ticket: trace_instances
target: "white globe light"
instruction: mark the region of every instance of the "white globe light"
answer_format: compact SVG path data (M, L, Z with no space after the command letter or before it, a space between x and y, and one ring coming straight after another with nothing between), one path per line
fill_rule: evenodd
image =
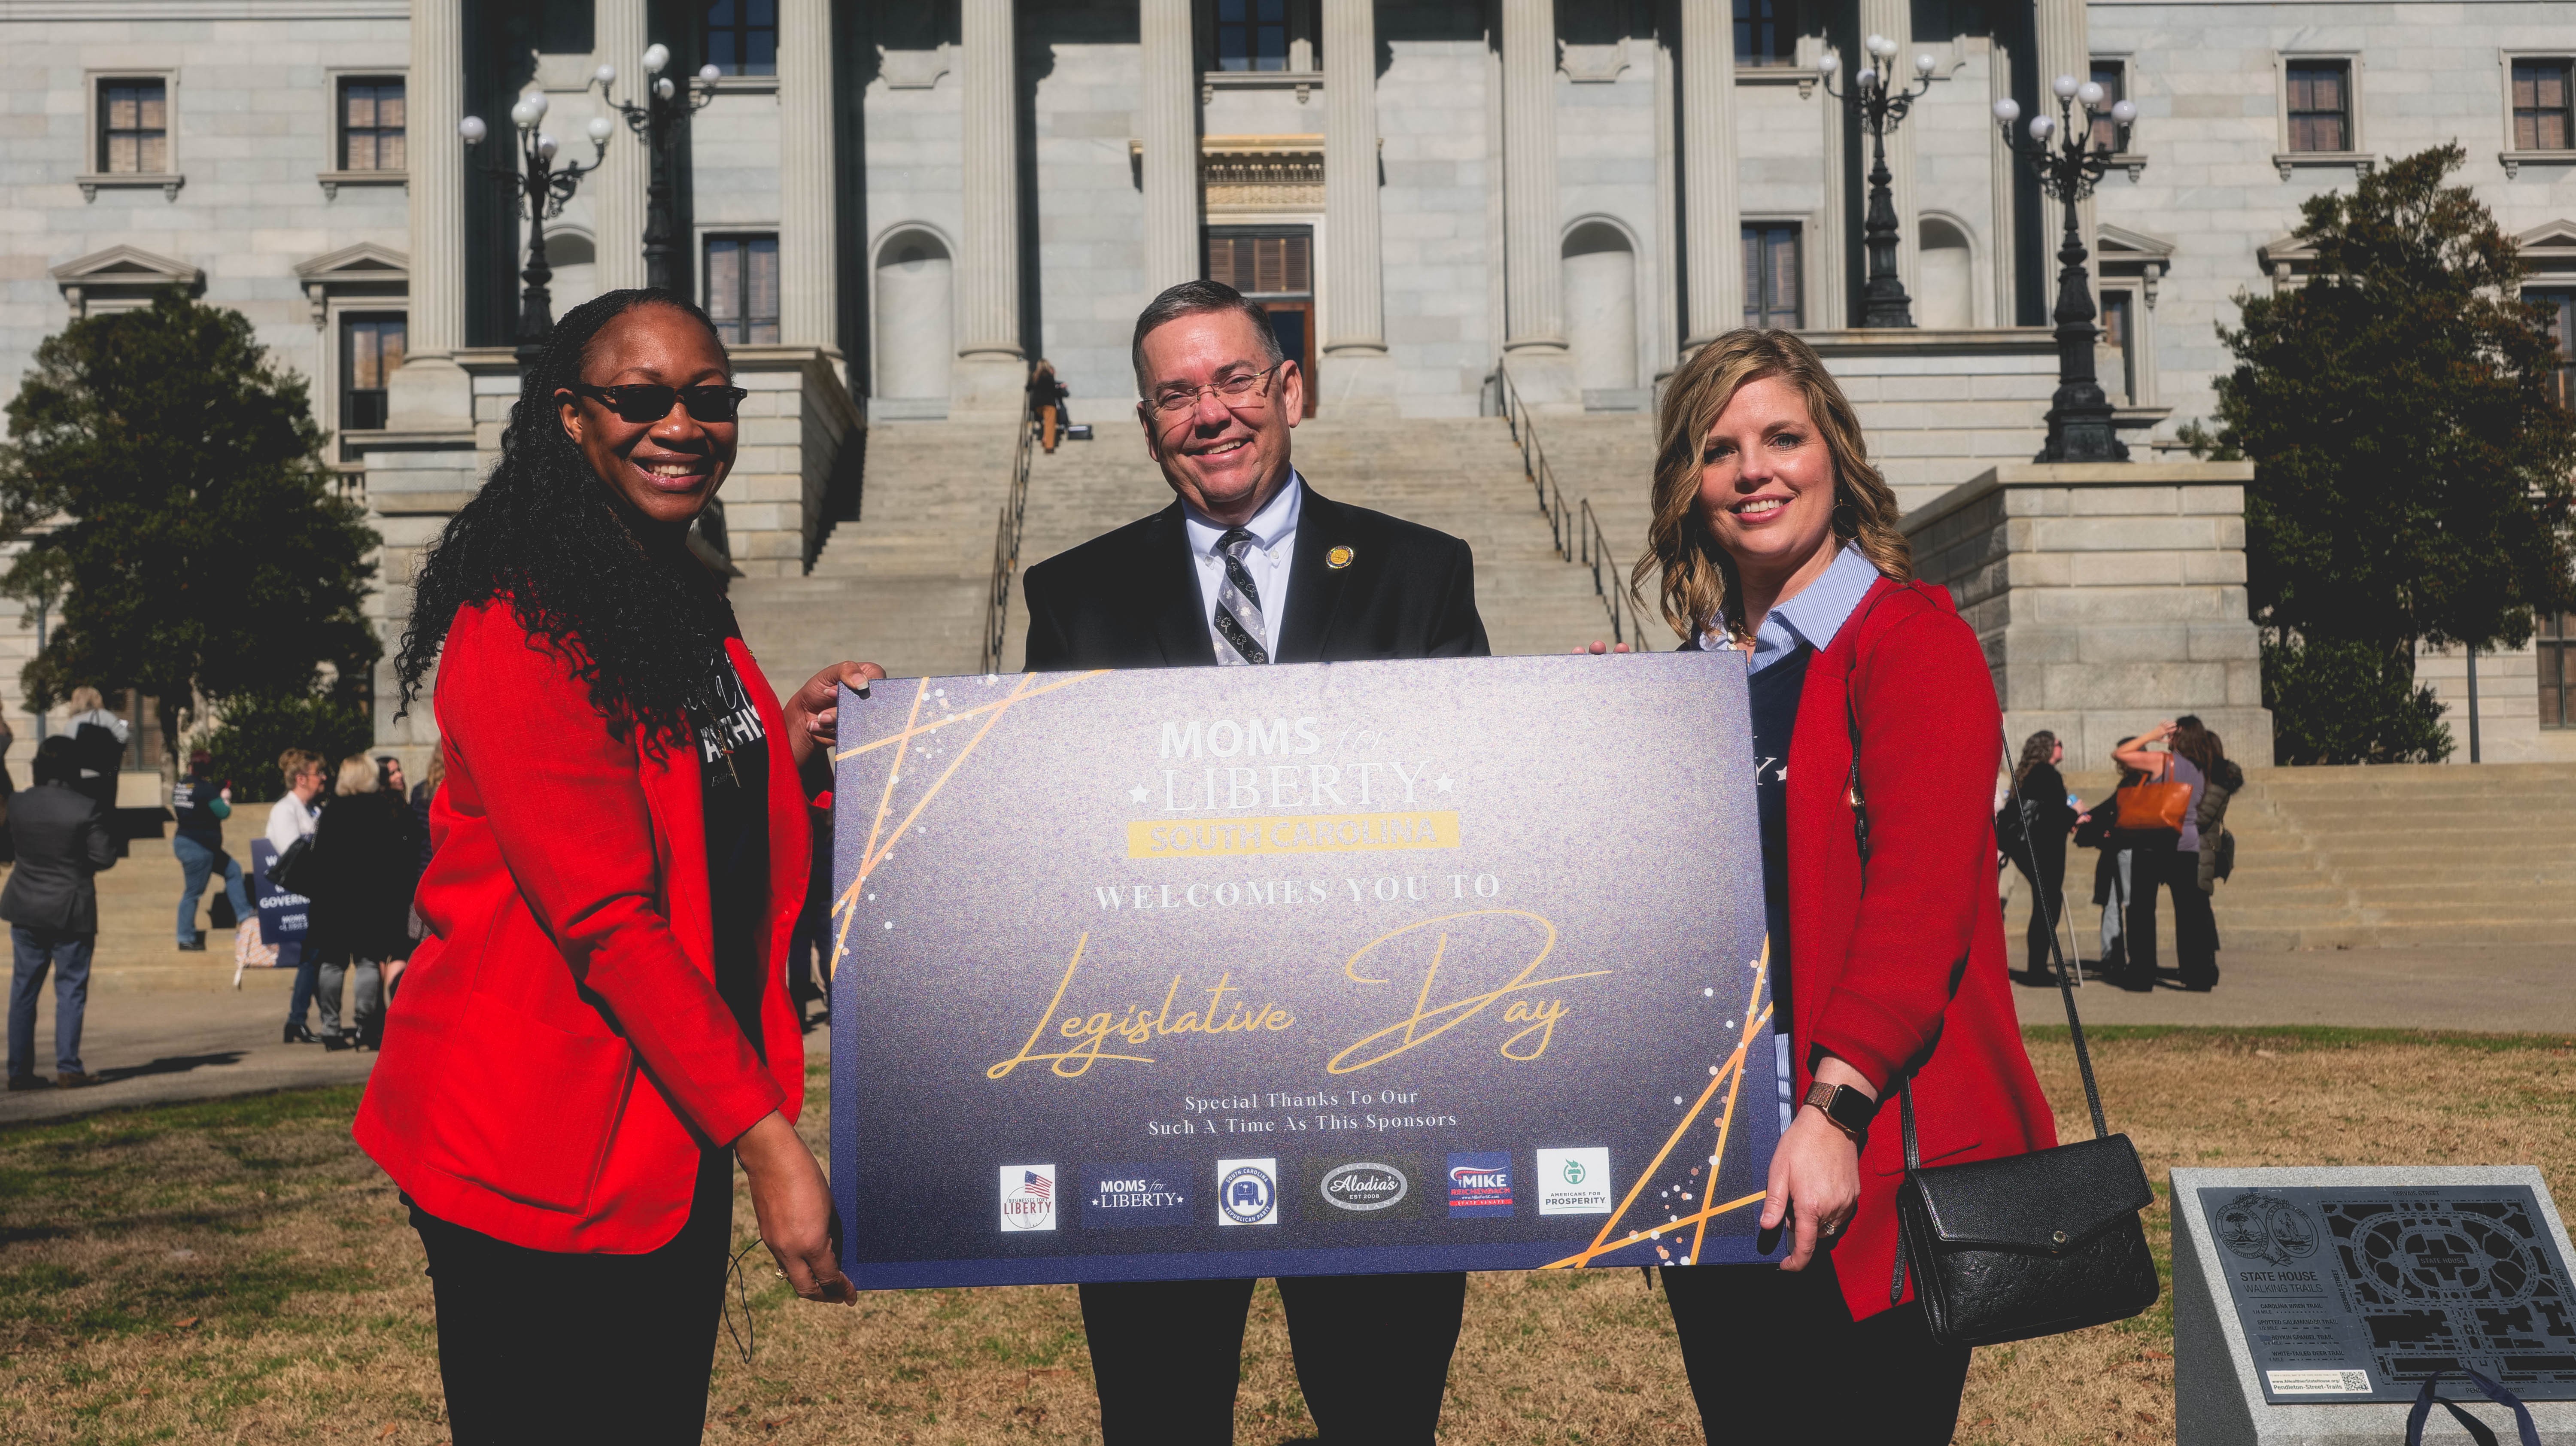
M661 99L668 100L674 97L676 90L674 83L668 76L657 78L654 83L654 93Z
M2080 84L2072 75L2060 75L2052 83L2052 91L2062 99L2075 97Z
M2076 98L2088 108L2099 107L2105 93L2098 83L2088 81L2079 87Z
M468 145L478 144L487 137L488 131L486 124L479 116L467 115L461 119L458 129L461 136Z
M551 135L540 132L537 138L537 150L540 156L551 159L558 151L558 144Z
M603 143L613 134L613 123L606 116L595 117L588 123L587 132L593 141Z
M1869 54L1883 58L1894 54L1896 49L1894 42L1883 36L1873 33L1866 38L1864 45Z
M713 63L708 63L699 69L698 78L710 84L714 83L720 79L723 73L719 66Z
M2137 107L2130 101L2124 99L2115 103L2111 108L2111 116L2118 122L2124 125L2133 121L2137 114Z
M2045 115L2040 115L2032 118L2029 124L2029 132L2034 140L2046 142L2056 129L2056 123L2054 119Z
M670 54L667 46L658 43L650 45L643 53L642 62L647 74L658 74L669 64Z
M604 87L612 85L617 77L617 71L613 65L602 63L593 74L597 83Z
M528 94L523 103L528 107L532 117L541 119L548 113L550 102L547 96L542 92Z
M1992 112L1999 121L2008 125L2019 119L2020 108L2017 102L2008 96L1995 101L1992 107Z
M1839 70L1839 56L1829 51L1820 55L1816 63L1816 69L1823 76L1830 77Z
M1929 75L1934 71L1938 63L1937 58L1929 52L1921 52L1915 58L1914 65L1918 74Z
M513 123L523 129L531 125L535 117L524 98L512 105L508 115Z
M1864 68L1857 72L1854 78L1856 84L1865 88L1875 84L1878 79L1878 72L1874 66Z

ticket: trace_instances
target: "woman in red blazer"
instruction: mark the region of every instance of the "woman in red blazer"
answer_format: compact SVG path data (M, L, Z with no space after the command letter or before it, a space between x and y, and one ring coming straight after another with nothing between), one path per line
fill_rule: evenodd
M808 881L805 770L826 777L836 683L884 676L874 665L843 664L814 678L781 708L742 641L720 590L688 548L688 532L735 460L738 401L723 345L701 311L665 291L616 291L572 310L526 376L491 480L457 515L420 569L400 670L407 703L432 668L445 781L430 807L433 854L416 896L429 935L415 951L355 1125L356 1139L400 1186L428 1255L451 1428L456 1442L698 1441L730 1247L733 1159L748 1175L761 1237L800 1296L846 1302L823 1172L792 1127L804 1095L802 1032L784 987L784 951Z
M1661 409L1651 548L1636 578L1661 573L1664 613L1690 646L1728 654L1749 669L1780 1062L1788 1085L1761 1225L1782 1230L1789 1250L1779 1265L1669 1267L1663 1274L1695 1395L1711 1438L1934 1443L1951 1440L1969 1354L1934 1342L1908 1283L1893 1281L1902 1148L1895 1110L1873 1125L1876 1101L1910 1078L1926 1163L2003 1156L2054 1145L2053 1119L2022 1050L1996 897L1989 788L2002 750L2000 710L1982 649L1943 591L1914 581L1892 494L1868 463L1856 415L1814 351L1789 332L1741 330L1705 346L1673 377ZM1864 868L1848 793L1856 735L1870 851Z

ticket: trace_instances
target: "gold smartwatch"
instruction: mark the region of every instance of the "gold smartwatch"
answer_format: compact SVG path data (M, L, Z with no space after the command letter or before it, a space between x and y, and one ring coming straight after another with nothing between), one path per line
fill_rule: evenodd
M1878 1102L1856 1088L1817 1081L1812 1083L1803 1100L1804 1104L1818 1108L1830 1122L1856 1142L1862 1139L1878 1108Z

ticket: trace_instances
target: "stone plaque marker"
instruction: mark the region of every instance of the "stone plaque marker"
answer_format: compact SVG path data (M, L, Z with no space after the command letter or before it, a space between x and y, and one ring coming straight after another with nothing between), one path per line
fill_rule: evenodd
M2176 1169L2171 1176L2178 1444L2188 1446L2246 1443L2350 1446L2401 1441L2408 1408L2428 1373L2467 1366L2501 1381L2531 1406L2544 1442L2576 1446L2576 1255L2536 1167ZM2510 1441L2515 1435L2509 1411L2486 1404L2474 1386L2455 1379L2442 1389ZM2426 1440L2469 1440L2447 1412L2435 1411Z

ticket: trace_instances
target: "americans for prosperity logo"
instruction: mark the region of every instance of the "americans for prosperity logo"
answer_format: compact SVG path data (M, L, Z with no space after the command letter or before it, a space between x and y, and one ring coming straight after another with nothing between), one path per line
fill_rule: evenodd
M1541 1149L1536 1152L1539 1195L1539 1214L1609 1214L1611 1179L1607 1147Z
M1220 1226L1271 1225L1279 1222L1276 1159L1237 1159L1217 1161L1216 1171L1219 1187Z
M1449 1215L1453 1218L1507 1218L1514 1213L1511 1156L1504 1152L1451 1153L1447 1157Z
M1053 1231L1056 1227L1056 1165L1050 1164L1004 1165L999 1169L1000 1225L1004 1231Z

